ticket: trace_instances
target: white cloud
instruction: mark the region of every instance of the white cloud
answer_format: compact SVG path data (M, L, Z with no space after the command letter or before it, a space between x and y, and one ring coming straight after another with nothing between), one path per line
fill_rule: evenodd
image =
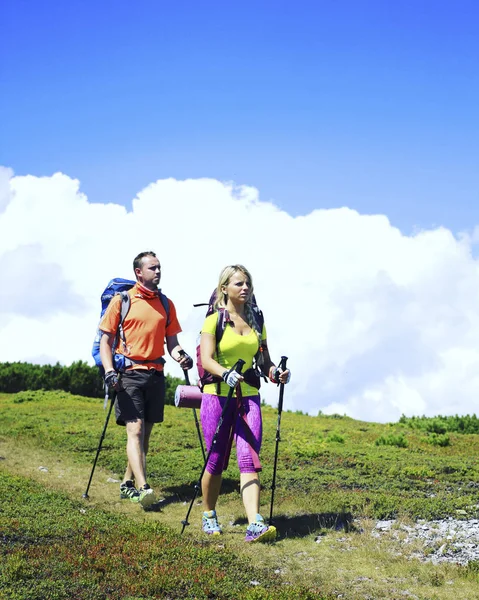
M20 246L14 250L9 250L0 256L0 272L5 282L15 282L14 285L3 285L0 289L0 318L7 319L12 316L21 315L37 319L53 316L60 312L66 312L72 314L82 313L87 307L82 295L71 291L71 283L64 278L62 266L54 262L43 262L42 257L42 246L38 242L32 245Z
M10 186L10 180L13 175L13 170L0 166L0 214L4 211L6 207L12 199L13 194L12 190Z
M49 177L15 177L6 169L0 169L0 340L0 361L27 360L70 362L77 359L90 360L90 351L100 308L99 296L109 279L115 276L132 278L132 258L143 249L154 249L163 265L162 288L176 303L184 332L180 337L185 348L193 355L204 309L193 309L193 303L207 301L223 266L237 261L246 265L254 276L256 296L265 313L271 352L277 362L282 354L288 355L293 377L285 392L284 409L346 413L356 418L377 421L395 420L402 414L474 413L479 390L479 264L471 252L478 232L456 238L444 227L406 237L382 215L364 216L350 209L318 210L308 215L294 218L270 203L261 202L255 188L207 179L179 181L172 179L156 181L138 193L130 213L117 204L91 204L79 190L79 182L59 173ZM269 384L263 388L267 401L276 404L278 389ZM178 367L169 361L169 373L180 375Z

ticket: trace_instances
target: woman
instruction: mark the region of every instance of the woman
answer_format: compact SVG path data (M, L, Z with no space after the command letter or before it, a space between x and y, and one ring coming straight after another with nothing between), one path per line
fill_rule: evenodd
M208 461L202 480L202 487L204 510L202 522L203 532L218 536L221 532L215 509L221 487L222 473L227 467L233 436L236 444L237 458L240 473L240 490L249 525L245 537L246 542L275 540L277 530L272 526L268 527L259 513L260 499L260 486L258 473L261 469L258 456L261 447L262 429L259 389L259 377L254 377L254 365L274 382L288 383L290 376L289 370L282 371L271 362L267 346L265 327L257 317L253 307L253 287L251 275L241 264L225 267L221 273L216 292L215 312L207 317L202 328L200 346L202 367L215 378L216 383L204 385L201 408L201 421L207 447L210 448L230 388L236 388L218 433L214 449ZM225 328L218 345L215 337L219 311L225 311ZM234 367L239 358L246 361L241 375Z

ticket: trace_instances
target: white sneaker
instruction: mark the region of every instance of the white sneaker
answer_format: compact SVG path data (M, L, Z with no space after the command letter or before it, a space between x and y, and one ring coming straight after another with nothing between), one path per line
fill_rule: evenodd
M139 498L138 502L143 508L147 508L156 502L156 497L154 492L152 488L146 483L143 487L138 490L139 494Z

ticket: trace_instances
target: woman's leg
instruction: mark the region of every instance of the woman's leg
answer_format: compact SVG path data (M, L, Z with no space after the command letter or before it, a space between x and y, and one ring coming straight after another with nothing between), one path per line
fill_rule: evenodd
M231 399L228 409L217 435L215 446L210 456L201 482L202 486L203 502L205 511L214 510L220 492L223 469L229 448L229 441L234 413L234 407L235 400ZM203 394L200 412L201 422L206 445L207 453L209 452L224 405L227 399L223 397L209 394Z
M240 473L240 490L248 521L248 523L252 523L256 521L257 515L259 513L260 499L260 485L258 473Z
M262 419L259 396L242 398L243 412L237 416L235 428L235 439L236 443L238 464L240 471L240 489L243 502L249 523L256 521L257 514L259 513L260 501L260 484L258 472L258 463L255 465L253 458L252 449L257 456L260 451L262 439Z
M215 510L216 505L219 495L221 486L222 476L221 474L217 475L212 475L206 470L201 481L202 489L204 511Z

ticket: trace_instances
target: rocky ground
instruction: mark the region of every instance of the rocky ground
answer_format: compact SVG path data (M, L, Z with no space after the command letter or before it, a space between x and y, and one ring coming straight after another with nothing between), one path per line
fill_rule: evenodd
M446 519L429 521L420 520L414 524L407 524L390 520L378 521L371 534L376 537L388 536L405 544L418 540L423 542L423 551L415 552L410 556L426 561L430 561L436 564L443 562L453 562L458 564L465 565L472 561L479 561L479 519L457 519L450 517Z

